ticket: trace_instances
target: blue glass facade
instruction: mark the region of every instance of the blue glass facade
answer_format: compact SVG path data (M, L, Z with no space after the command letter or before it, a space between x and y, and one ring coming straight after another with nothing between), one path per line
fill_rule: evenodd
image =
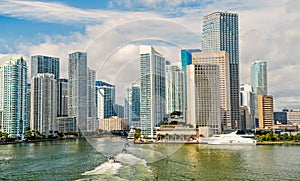
M103 81L96 81L95 85L96 93L96 106L97 118L110 118L111 116L115 116L117 115L115 109L114 110L115 98L115 85L112 85Z
M239 37L238 18L238 14L234 13L220 12L215 12L204 17L203 29L202 38L202 50L204 51L223 50L229 52L230 72L230 87L231 109L231 122L232 126L235 125L235 122L240 120L239 101Z

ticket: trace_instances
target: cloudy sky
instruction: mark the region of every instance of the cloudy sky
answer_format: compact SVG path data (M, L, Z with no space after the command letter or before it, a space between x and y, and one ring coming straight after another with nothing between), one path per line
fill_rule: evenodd
M61 61L61 75L67 78L67 62L68 54L75 51L88 51L88 66L97 71L97 78L118 85L118 102L120 102L123 92L122 87L131 82L138 81L139 69L138 44L151 44L169 60L175 64L179 62L180 49L193 48L201 48L202 17L215 11L222 11L235 12L239 14L240 45L240 83L250 83L250 65L255 60L264 60L268 62L268 93L274 96L276 111L285 108L300 108L300 81L299 77L300 63L297 53L300 49L300 15L299 10L300 4L298 0L177 0L103 0L99 1L91 0L66 0L62 1L52 0L35 1L31 0L0 0L0 61L2 62L14 55L23 55L30 66L30 56L38 54L59 57Z

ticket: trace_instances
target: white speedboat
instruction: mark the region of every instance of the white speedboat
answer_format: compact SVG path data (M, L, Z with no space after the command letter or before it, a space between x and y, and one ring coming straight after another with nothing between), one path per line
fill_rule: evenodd
M202 138L202 142L204 142L208 144L215 145L256 145L257 143L257 141L253 139L249 138L246 138L240 135L237 135L236 132L231 132L233 133L225 134L215 135L211 137L206 138Z
M135 132L136 132L134 128L132 127L131 127L129 132L128 135L127 139L134 139Z

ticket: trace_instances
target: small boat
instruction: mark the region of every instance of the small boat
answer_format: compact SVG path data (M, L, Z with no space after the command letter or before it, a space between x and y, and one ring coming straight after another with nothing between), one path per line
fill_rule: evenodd
M134 127L131 127L129 132L128 135L127 139L134 139L135 131Z
M225 134L215 135L211 137L206 138L202 138L202 142L204 142L211 145L256 145L257 143L257 141L253 139L249 138L246 138L240 135L236 134L236 132L231 132L233 133Z
M115 157L113 156L109 156L108 158L108 162L111 163L116 163Z

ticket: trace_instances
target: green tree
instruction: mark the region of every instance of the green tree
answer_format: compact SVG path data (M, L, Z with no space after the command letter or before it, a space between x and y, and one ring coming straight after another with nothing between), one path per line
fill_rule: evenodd
M136 129L134 136L134 138L135 140L141 137L141 130L140 129Z

